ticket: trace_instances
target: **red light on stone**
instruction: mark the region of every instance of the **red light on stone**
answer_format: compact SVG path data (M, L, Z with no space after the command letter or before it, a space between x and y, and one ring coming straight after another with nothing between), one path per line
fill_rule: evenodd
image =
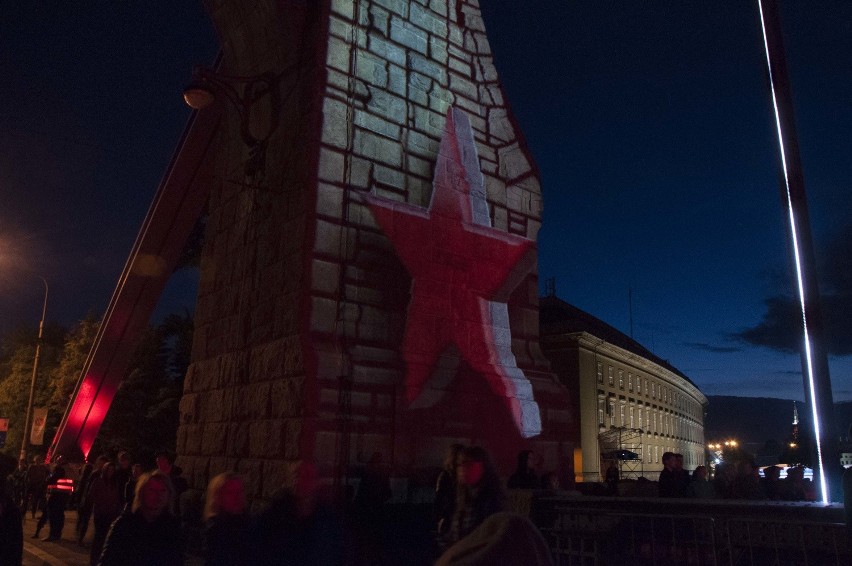
M77 444L84 456L88 457L98 431L106 415L109 403L104 403L103 397L97 395L100 378L92 374L87 374L84 379L75 397L67 418L66 426L72 430L82 431L77 439Z
M406 366L406 398L415 408L433 405L444 393L443 383L431 382L436 387L429 387L430 379L439 373L446 379L447 367L438 368L442 355L452 345L474 371L486 379L493 393L502 399L522 436L531 437L541 433L539 409L533 397L531 384L517 365L511 350L511 336L506 301L509 294L530 271L535 261L535 246L532 240L507 233L492 227L475 142L468 117L461 110L450 108L436 163L430 207L426 209L373 196L367 197L372 212L413 279L402 353Z

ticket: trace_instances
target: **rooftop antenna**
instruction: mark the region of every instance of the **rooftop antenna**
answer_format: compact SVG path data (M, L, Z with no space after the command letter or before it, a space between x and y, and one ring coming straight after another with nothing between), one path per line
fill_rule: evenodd
M629 315L630 337L632 339L634 339L633 324L633 318L632 295L632 287L629 287L628 291L629 309Z
M797 406L796 401L793 401L793 422L791 428L791 434L793 442L798 444L799 440L799 422L797 410Z
M557 278L553 277L546 280L545 285L545 296L550 297L556 297L556 279Z

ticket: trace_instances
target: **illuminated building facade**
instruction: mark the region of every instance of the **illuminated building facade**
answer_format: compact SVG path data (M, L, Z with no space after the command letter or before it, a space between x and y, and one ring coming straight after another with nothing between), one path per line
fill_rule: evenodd
M632 339L600 320L553 296L541 299L541 333L542 347L560 379L571 391L580 419L581 463L575 457L575 476L577 481L600 481L610 462L616 462L623 478L643 476L655 480L662 468L662 454L668 451L684 454L684 468L691 470L704 463L704 417L707 399L688 377ZM615 452L622 452L620 460Z

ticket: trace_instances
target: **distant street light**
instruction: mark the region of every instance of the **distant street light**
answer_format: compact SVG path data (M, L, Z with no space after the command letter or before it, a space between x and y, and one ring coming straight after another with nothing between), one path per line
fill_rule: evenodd
M40 349L42 341L48 294L48 283L44 277L39 276L43 283L45 289L42 313L39 328L35 354L28 401L25 424L21 445L21 449L19 459L26 459L27 455L26 450L29 441L31 418L33 408L34 394L35 387L39 363Z

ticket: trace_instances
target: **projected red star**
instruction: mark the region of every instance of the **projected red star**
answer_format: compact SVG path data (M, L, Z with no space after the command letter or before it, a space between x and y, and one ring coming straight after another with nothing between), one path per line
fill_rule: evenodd
M517 365L511 350L511 334L506 303L509 294L529 272L535 261L534 241L492 228L474 139L468 118L462 111L450 108L436 164L430 207L425 209L373 196L367 197L373 215L394 246L397 253L413 280L402 353L406 366L406 397L413 407L431 406L444 392L440 377L452 379L459 358L464 359L474 371L486 379L492 391L504 401L522 435L528 437L538 435L541 427L538 407L533 398L531 385ZM457 348L459 356L443 354L452 347Z

